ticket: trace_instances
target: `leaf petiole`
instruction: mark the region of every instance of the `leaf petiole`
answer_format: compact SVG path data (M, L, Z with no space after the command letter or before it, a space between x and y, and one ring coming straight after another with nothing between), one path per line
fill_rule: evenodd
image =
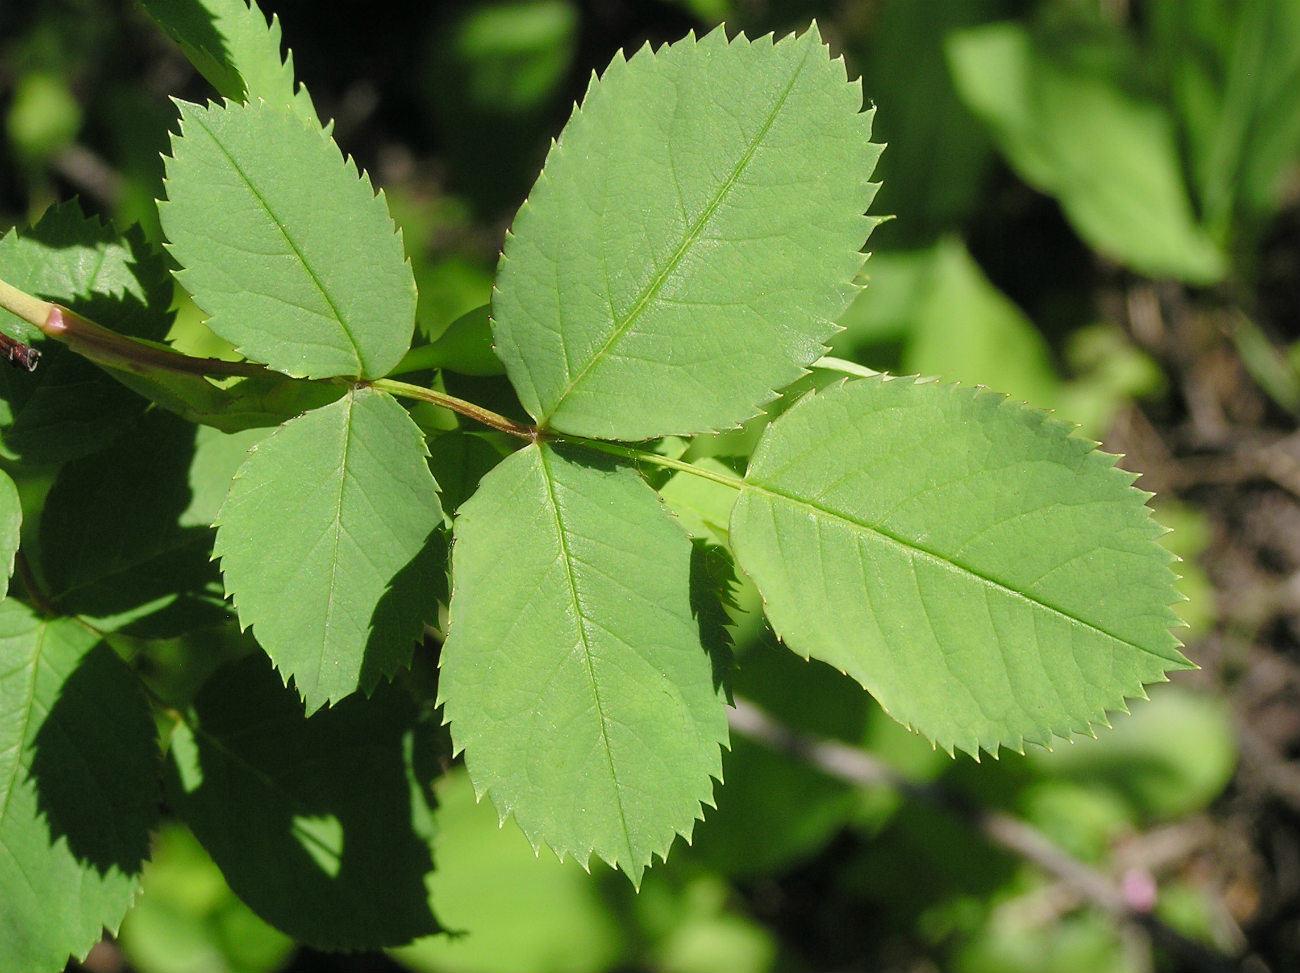
M369 381L370 386L396 396L416 399L438 405L491 427L530 441L546 438L581 446L628 460L636 466L645 463L692 474L738 490L743 486L741 479L698 467L687 462L625 445L573 435L543 433L535 427L522 424L470 402L439 391L408 383L386 378Z
M686 461L616 443L569 435L555 435L556 440L582 446L629 460L636 466L645 463L694 475L737 490L742 489L743 481L740 477L731 476L696 466Z
M516 437L533 441L538 438L539 432L535 427L520 423L468 401L449 394L410 383L387 378L371 380L365 384L395 396L416 399L446 408L488 426L505 432Z

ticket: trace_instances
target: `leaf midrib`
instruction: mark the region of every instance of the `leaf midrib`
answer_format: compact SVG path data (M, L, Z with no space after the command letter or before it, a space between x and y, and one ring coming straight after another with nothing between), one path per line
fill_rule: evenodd
M323 281L289 233L284 222L277 217L266 199L243 168L202 116L195 114L191 116L210 138L271 221L304 270L319 293L350 344L357 363L358 375L365 370L360 346L345 318Z
M621 322L617 322L605 340L577 374L571 377L552 405L539 420L539 428L546 428L576 387L588 377L598 363L606 357L614 345L628 332L684 259L752 159L768 133L805 68L813 47L806 44L804 55L795 68L788 82L774 103L762 125L726 178L688 229L681 242L666 264L652 279Z
M578 585L572 566L575 560L569 548L566 531L555 491L555 482L547 460L545 447L538 445L539 462L562 556L564 573L573 613L581 641L584 663L598 719L601 744L609 773L621 828L629 868L635 867L636 863L631 844L631 834L614 764L613 753L607 730L607 718L592 663L592 654L586 626L586 619L578 593Z
M346 492L353 431L353 419L355 408L355 393L343 396L347 401L346 412L343 424L343 439L338 467L339 474L338 497L330 527L332 547L327 589L329 593L322 631L322 645L315 669L314 688L319 692L327 650L334 648L330 633L338 603L339 544L343 531L344 496ZM329 701L334 698L331 692L326 694Z
M1152 649L1113 633L1075 614L1036 598L954 559L877 525L865 523L850 516L785 492L745 481L740 492L750 491L801 509L816 517L823 517L867 533L924 558L946 570L954 571L1024 602L1031 606L1081 626L1102 637L1167 662L1166 658Z

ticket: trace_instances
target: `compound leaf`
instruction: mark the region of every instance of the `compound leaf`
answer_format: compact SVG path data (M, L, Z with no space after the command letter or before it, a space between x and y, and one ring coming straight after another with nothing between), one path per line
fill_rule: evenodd
M386 683L369 700L356 696L305 719L300 700L278 681L263 656L255 653L214 673L195 699L193 724L178 727L172 738L167 783L169 801L217 863L234 891L261 917L283 931L318 948L342 950L397 945L440 930L428 904L432 827L425 799L423 761L431 749L432 725L421 723L410 696Z
M762 591L774 630L797 654L819 658L858 679L894 717L949 751L956 747L974 754L1085 733L1171 669L1189 667L1169 629L1178 621L1168 605L1177 600L1168 554L1155 542L1160 533L1130 475L1114 467L1115 460L1044 414L982 389L866 378L808 396L771 425L755 452L732 516L731 536L738 562Z
M261 100L277 106L292 108L315 122L317 117L305 87L295 89L292 54L281 55L281 28L274 13L269 24L254 0L141 0L144 9L180 47L192 64L216 89L221 96L237 101L254 102Z
M702 622L692 610L692 544L635 471L610 465L590 465L548 445L532 445L510 456L487 475L456 517L449 633L441 655L440 701L479 794L490 793L502 817L512 813L535 848L543 841L562 857L570 853L585 865L592 852L638 882L654 853L664 857L676 833L689 837L702 802L712 804L710 777L720 778L726 724L719 666L702 643Z
M254 446L237 475L219 514L214 554L221 559L227 594L234 598L242 626L249 626L287 681L291 675L310 712L361 687L367 692L406 663L420 634L427 606L421 598L430 585L429 536L443 521L435 482L428 468L423 438L408 414L388 394L358 387L330 405L294 419Z
M411 269L383 198L318 125L267 103L200 106L179 101L182 123L166 167L168 200L158 206L171 251L182 266L178 279L211 318L207 325L249 357L294 377L382 377L408 350L414 327L416 293Z
M857 292L853 282L872 221L863 215L876 189L868 180L881 147L870 142L872 112L862 112L860 86L847 81L843 61L831 59L814 26L797 38L728 41L722 31L614 60L565 127L506 242L493 303L497 350L524 406L542 426L582 435L632 440L730 427L749 417L823 353L836 319Z
M62 970L70 954L82 958L107 928L115 930L132 902L149 848L149 834L157 819L159 766L153 722L133 676L115 654L84 626L70 619L43 620L17 600L0 601L0 970Z

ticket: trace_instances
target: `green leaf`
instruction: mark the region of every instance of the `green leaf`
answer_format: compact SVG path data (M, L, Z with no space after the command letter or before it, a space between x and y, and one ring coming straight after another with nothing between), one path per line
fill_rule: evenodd
M207 525L181 525L181 518L191 500L189 469L194 449L195 427L160 409L148 414L106 449L62 466L45 500L40 521L40 563L48 599L62 612L91 619L101 631L128 628L133 634L167 636L228 618L211 559L212 532Z
M306 89L300 86L295 90L292 53L281 56L281 28L274 13L269 23L253 0L141 0L144 9L180 47L192 64L216 89L222 97L237 101L254 103L260 100L279 107L291 108L315 123L317 117Z
M1300 149L1300 100L1295 97L1300 78L1300 8L1287 0L1214 0L1193 4L1172 0L1157 0L1146 18L1152 41L1153 54L1167 80L1203 212L1208 225L1225 232L1233 216L1245 217L1255 232L1274 217L1287 192L1286 170L1293 168Z
M493 350L491 326L488 306L484 305L457 318L430 346L431 356L428 363L430 367L445 368L465 375L480 376L501 375L505 369Z
M577 434L631 440L731 427L753 415L824 352L836 319L857 292L852 279L863 263L861 248L874 222L863 215L875 192L869 177L881 147L870 142L872 112L861 112L860 86L847 81L843 61L831 59L814 26L797 38L728 41L721 30L653 51L647 46L627 61L617 56L568 123L506 241L493 303L497 350L526 410L543 426Z
M1090 442L1071 436L1066 425L986 390L867 378L807 396L772 425L754 455L732 517L731 538L739 565L758 585L775 632L799 655L821 659L856 678L895 718L948 750L991 751L1087 732L1169 670L1188 667L1169 628L1178 622L1168 605L1177 599L1167 553L1155 542L1160 533L1131 478Z
M93 320L112 322L115 331L137 338L161 341L170 326L173 283L160 254L150 247L137 227L120 236L112 226L85 216L74 201L51 207L31 229L6 234L0 241L0 278L24 291L61 304ZM0 310L0 332L41 349L41 365L33 372L6 367L0 370L0 415L5 452L33 463L57 463L93 452L106 444L142 412L147 403L94 365L55 342L46 340L37 329L4 310Z
M22 517L21 499L15 484L8 474L0 471L0 600L7 594L9 581L14 569L14 560L19 546Z
M43 620L13 598L0 603L0 970L62 970L70 954L82 958L107 928L115 931L136 893L158 807L158 756L153 723L135 680L118 658L87 628L69 619Z
M1058 53L1038 45L1028 31L1016 24L996 24L955 33L949 41L949 60L958 91L974 113L982 119L1008 162L1028 184L1057 198L1077 232L1097 250L1148 276L1172 276L1194 283L1211 283L1226 271L1226 259L1193 216L1170 119L1158 105L1129 95L1108 76L1064 64Z
M342 950L397 945L440 930L428 904L427 883L432 867L426 796L413 766L426 755L432 726L421 726L410 697L395 687L383 684L370 700L356 696L305 719L300 701L276 679L264 656L255 653L217 672L194 701L195 725L178 727L172 738L167 779L168 800L220 867L232 889L261 917L283 931L315 947Z
M449 634L441 655L440 701L479 794L489 793L503 818L511 813L536 848L543 841L562 857L570 853L585 865L593 852L638 883L653 854L665 855L676 833L689 837L702 802L711 804L711 777L721 777L719 745L727 739L720 665L702 645L702 624L692 608L692 545L649 488L629 468L589 464L547 445L532 445L508 457L487 476L456 518Z
M243 626L249 625L286 680L291 676L311 712L362 687L367 693L409 661L413 645L421 636L430 581L429 536L442 522L436 484L428 468L423 437L406 412L390 396L372 389L359 387L330 405L293 420L256 445L239 471L220 512L214 555L220 558L227 594L233 597Z
M914 316L903 349L901 369L907 372L938 376L968 384L983 384L1043 409L1057 406L1059 383L1052 366L1051 352L1042 335L1020 309L989 281L960 240L945 238L931 252L929 265L911 309Z
M167 161L167 200L158 207L171 252L183 267L177 278L210 317L208 326L246 356L292 376L318 378L339 375L368 378L386 375L408 349L413 331L416 295L412 273L381 193L376 197L369 181L317 125L266 103L201 107L180 101L181 134L172 138L172 158Z

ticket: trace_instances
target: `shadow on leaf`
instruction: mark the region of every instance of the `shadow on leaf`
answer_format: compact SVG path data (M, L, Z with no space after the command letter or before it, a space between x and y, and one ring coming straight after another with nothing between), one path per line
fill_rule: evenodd
M379 684L410 664L413 647L423 639L423 625L427 617L436 615L438 602L450 599L447 581L447 543L441 530L435 529L429 534L417 555L394 575L372 613L369 634L362 661L358 685L369 696Z
M232 889L257 913L283 931L315 947L340 949L398 945L440 929L430 908L426 880L433 869L427 788L410 769L425 727L407 693L383 682L369 700L357 693L305 719L297 692L284 686L264 655L257 653L217 671L195 700L197 725L177 732L168 771L168 798L223 871Z
M46 817L52 839L66 838L70 852L103 874L115 869L127 875L139 874L149 853L150 833L157 821L160 799L155 727L135 681L116 653L100 642L84 654L61 688L35 736L30 772L36 790L39 811Z

